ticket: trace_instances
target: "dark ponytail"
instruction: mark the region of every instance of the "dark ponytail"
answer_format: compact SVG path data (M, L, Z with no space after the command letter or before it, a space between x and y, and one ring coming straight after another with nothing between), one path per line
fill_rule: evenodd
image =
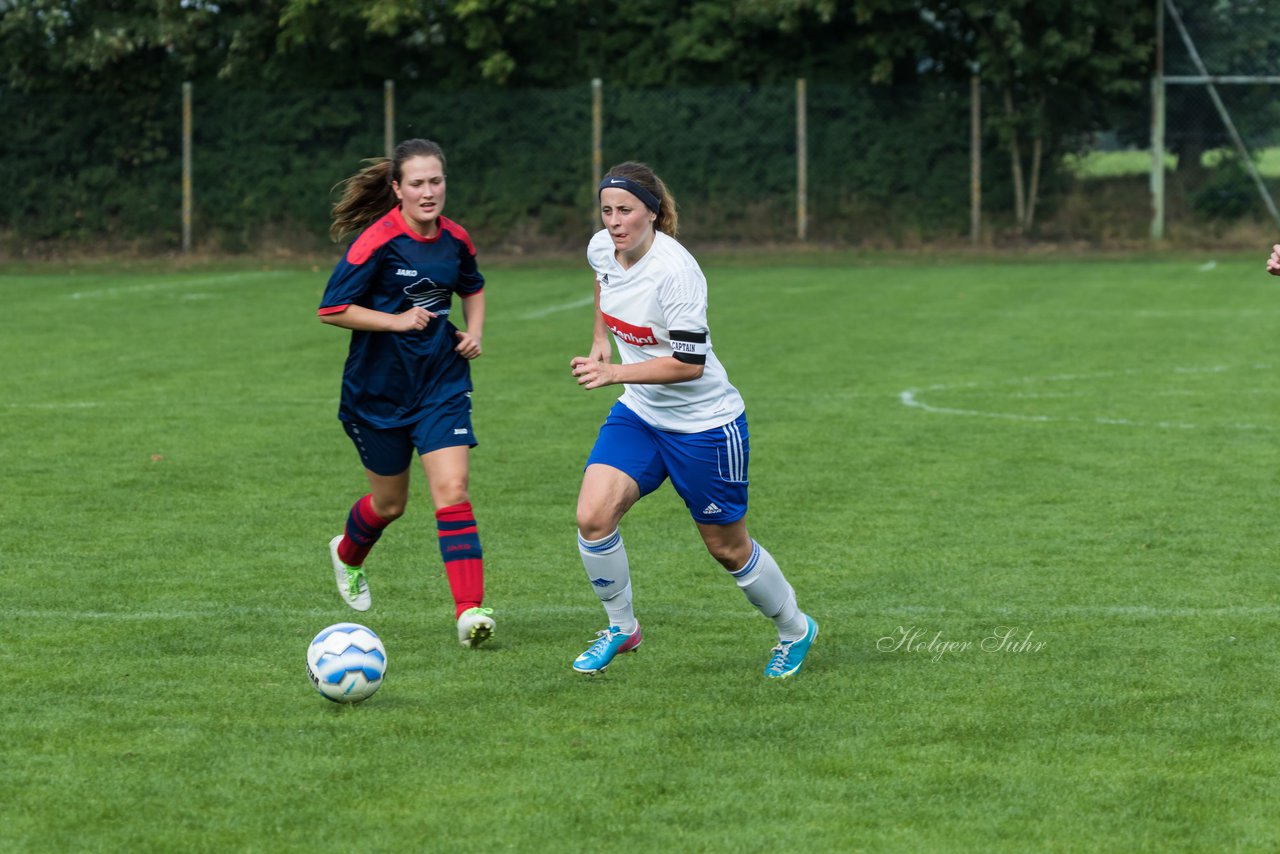
M369 165L339 183L342 193L332 208L330 238L336 242L346 235L362 231L396 206L398 199L392 184L399 183L404 162L414 157L437 157L443 169L447 163L442 148L435 142L424 139L409 139L398 144L394 150L392 158L373 158L363 161Z

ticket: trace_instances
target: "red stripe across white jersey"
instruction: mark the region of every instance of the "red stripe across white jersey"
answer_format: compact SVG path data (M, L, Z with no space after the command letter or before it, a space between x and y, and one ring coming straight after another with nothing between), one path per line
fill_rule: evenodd
M602 316L611 332L621 340L636 346L653 346L659 343L652 327L633 325L603 312Z

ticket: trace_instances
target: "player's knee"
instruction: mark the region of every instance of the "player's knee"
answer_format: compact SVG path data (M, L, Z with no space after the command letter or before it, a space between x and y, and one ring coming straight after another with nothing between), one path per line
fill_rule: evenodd
M611 534L615 526L610 526L599 514L585 513L580 508L577 519L578 532L582 538L592 541L599 540Z
M374 512L382 519L387 522L392 522L404 515L406 508L406 500L400 499L379 500L375 498L373 505Z
M466 479L457 479L455 480L446 480L432 484L433 500L437 508L449 507L470 502Z
M580 503L577 510L577 523L579 534L586 540L598 540L608 536L617 529L619 520L615 514L600 506L586 505Z
M730 540L713 540L705 542L709 554L726 569L730 571L736 571L746 565L751 555L751 547L749 539L744 542L734 539Z
M735 571L740 568L746 562L739 559L735 550L721 546L708 546L708 550L712 557L726 569L731 571Z

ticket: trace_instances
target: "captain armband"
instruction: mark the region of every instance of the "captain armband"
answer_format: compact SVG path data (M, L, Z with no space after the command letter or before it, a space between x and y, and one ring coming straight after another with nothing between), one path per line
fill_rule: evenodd
M706 332L686 332L672 330L670 334L670 344L675 358L682 363L702 365L706 363L706 358L709 347Z

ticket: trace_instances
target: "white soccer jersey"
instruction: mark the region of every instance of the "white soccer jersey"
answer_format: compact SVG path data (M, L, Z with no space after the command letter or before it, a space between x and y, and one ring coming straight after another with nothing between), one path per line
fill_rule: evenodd
M643 258L627 270L616 261L614 244L607 230L600 230L590 241L586 255L600 285L600 310L617 343L622 363L629 364L674 354L671 333L706 333L703 376L693 381L669 384L625 384L620 401L653 427L671 432L695 433L721 426L737 418L745 410L743 399L729 381L725 370L714 354L707 322L707 282L694 257L675 239L656 231L654 242ZM684 347L685 352L702 351L701 343Z

